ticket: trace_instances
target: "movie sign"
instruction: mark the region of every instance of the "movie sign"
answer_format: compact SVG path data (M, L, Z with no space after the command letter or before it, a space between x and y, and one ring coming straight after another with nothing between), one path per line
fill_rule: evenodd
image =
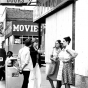
M23 21L13 21L12 24L12 34L15 35L19 35L23 36L21 35L26 36L38 36L38 25L32 22L28 22L27 20L27 22Z

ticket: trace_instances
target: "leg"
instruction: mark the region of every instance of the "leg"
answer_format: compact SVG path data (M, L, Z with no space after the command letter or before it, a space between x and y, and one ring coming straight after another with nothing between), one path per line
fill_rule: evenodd
M62 84L61 81L57 81L57 85L56 88L61 88Z
M65 84L65 88L70 88L70 85L69 84Z
M30 71L23 71L23 74L24 78L22 88L28 88L28 84L29 80Z
M39 65L37 65L36 70L36 74L37 84L37 88L40 88L41 86L41 73Z
M52 81L49 77L48 79L50 83L52 88L55 88L53 83L53 79Z

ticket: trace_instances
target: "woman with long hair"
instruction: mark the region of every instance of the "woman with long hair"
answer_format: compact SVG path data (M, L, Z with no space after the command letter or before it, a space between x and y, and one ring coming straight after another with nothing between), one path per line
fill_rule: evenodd
M53 83L53 81L57 81L57 87L56 88L60 88L61 86L61 80L57 80L57 75L59 68L59 64L60 64L58 56L61 51L62 47L62 45L61 40L57 40L55 43L55 47L53 47L53 49L51 57L52 59L51 60L51 64L54 63L55 63L55 68L52 74L51 75L48 71L47 79L48 79L50 83L52 88L55 88Z

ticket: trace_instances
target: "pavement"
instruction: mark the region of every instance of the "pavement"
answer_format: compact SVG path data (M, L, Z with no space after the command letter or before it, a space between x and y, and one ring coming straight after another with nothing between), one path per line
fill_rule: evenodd
M41 70L42 75L41 73L42 80L41 87L42 88L51 88L50 84L48 80L46 80L45 67L42 67ZM0 88L6 88L5 85L5 81L0 81ZM63 84L61 88L65 88ZM77 87L71 86L71 88L75 88ZM56 82L53 83L56 85ZM13 86L13 88L14 88L14 87ZM29 87L28 86L28 88L29 88ZM31 87L30 86L30 88L31 88Z
M5 88L5 81L0 81L0 88Z

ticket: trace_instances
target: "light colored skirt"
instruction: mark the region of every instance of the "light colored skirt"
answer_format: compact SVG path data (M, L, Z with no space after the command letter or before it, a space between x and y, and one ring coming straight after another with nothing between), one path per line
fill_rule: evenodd
M29 82L28 87L29 88L40 88L41 86L41 73L40 68L38 64L36 64L35 69L34 67L33 71L30 72Z
M62 74L63 66L63 62L61 60L60 63L59 68L57 76L57 80L62 80Z

